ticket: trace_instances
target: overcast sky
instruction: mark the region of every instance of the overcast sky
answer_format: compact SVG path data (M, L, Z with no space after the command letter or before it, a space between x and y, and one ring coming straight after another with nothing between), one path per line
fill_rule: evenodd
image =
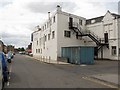
M17 47L26 47L30 42L30 36L33 31L33 28L39 24L39 25L44 22L47 18L47 12L50 11L51 13L56 9L56 5L60 5L62 8L62 10L67 12L71 13L87 18L97 17L98 16L105 15L108 9L109 10L114 13L117 13L118 11L117 6L118 8L118 4L117 4L119 0L0 0L0 38L1 36L3 41L6 45L10 44L14 45Z

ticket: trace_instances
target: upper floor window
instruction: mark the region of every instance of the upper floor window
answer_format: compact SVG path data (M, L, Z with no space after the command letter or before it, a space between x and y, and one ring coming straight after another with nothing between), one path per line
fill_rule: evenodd
M48 34L48 40L50 40L50 34Z
M52 39L56 38L55 37L55 31L52 31Z
M71 32L69 31L64 31L64 35L65 37L69 37L70 39L71 35Z
M79 24L82 25L83 22L80 18L79 20Z
M39 40L40 46L41 44L41 37Z
M43 29L44 31L44 27L43 25Z
M38 53L40 53L40 49L38 49Z
M37 54L37 50L36 48L36 52Z
M53 24L55 21L55 15L53 18Z
M111 51L112 55L116 55L116 46L112 46L112 47Z
M47 35L45 35L45 41L47 41Z
M46 28L46 23L45 25L45 30Z
M38 44L38 39L37 41L37 46Z
M95 23L95 20L91 20L91 23Z

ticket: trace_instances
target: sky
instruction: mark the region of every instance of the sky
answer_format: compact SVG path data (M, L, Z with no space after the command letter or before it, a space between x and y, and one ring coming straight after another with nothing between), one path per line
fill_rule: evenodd
M5 45L14 45L16 48L21 47L25 47L26 49L27 45L31 42L31 34L36 26L42 24L48 17L48 12L49 10L52 14L56 9L56 6L59 5L61 6L63 11L77 15L88 19L91 18L105 15L107 11L108 10L113 13L118 13L118 1L120 0L0 0L0 37L1 38Z

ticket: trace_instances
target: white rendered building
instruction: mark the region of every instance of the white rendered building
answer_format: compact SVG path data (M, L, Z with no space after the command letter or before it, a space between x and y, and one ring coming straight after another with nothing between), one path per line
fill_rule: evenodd
M63 47L82 46L89 46L96 47L95 52L95 54L97 58L116 59L118 60L119 53L120 53L119 49L120 47L118 44L119 40L119 35L120 23L119 15L113 14L108 11L105 16L97 17L99 18L88 19L88 20L82 17L65 12L62 11L60 6L57 6L57 8L54 14L50 15L50 11L48 14L48 20L42 25L40 25L35 28L36 30L36 31L32 33L32 52L34 57L38 58L42 58L54 60L58 60L59 57L61 57L61 48Z
M100 38L104 41L103 42L105 41L105 36L107 40L108 39L106 42L108 43L108 46L107 47L105 46L98 51L98 58L103 58L115 60L119 60L120 52L120 43L119 45L120 41L120 15L112 13L108 11L107 12L104 16L103 16L87 20L86 24L87 29L95 33Z

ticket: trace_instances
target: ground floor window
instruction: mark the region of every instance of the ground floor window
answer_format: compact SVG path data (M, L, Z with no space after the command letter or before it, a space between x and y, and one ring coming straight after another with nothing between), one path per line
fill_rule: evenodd
M111 49L112 55L116 55L116 46L112 46Z
M119 49L119 56L120 54L120 47Z
M52 39L56 38L55 37L55 31L52 31Z
M36 52L37 54L37 50L36 48Z
M69 31L64 31L64 35L65 37L69 37L70 39L71 35L71 32Z

